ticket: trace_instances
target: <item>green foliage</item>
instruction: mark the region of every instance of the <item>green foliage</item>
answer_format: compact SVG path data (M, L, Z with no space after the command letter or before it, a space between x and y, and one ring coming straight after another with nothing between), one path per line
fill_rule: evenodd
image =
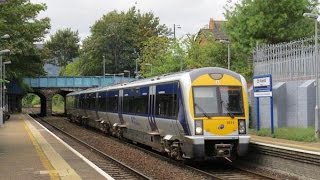
M187 38L185 41L188 53L186 58L187 66L188 69L204 67L210 67L210 66L227 68L227 45L213 40L213 38L209 37L204 44L200 44L193 36Z
M252 52L257 43L266 43L271 44L291 41L292 40L310 36L314 33L314 24L313 20L305 17L303 17L303 13L313 11L313 13L317 13L316 6L318 4L316 0L283 0L279 1L271 0L242 0L234 6L227 5L225 16L227 21L224 27L225 30L231 39L232 45L232 52L233 56L232 61L232 69L242 74L251 79L252 71L252 65L250 64L252 59Z
M6 48L11 50L10 56L5 56L4 60L13 62L6 67L7 73L7 77L12 80L19 81L23 77L27 77L40 75L44 75L43 64L40 55L39 51L33 43L43 40L44 36L47 32L50 26L50 22L49 18L37 19L36 18L38 14L46 9L46 6L43 4L34 4L27 0L9 0L3 3L0 3L0 35L9 34L11 37L7 40L0 40L0 46L2 50ZM28 70L25 70L27 66Z
M81 69L79 69L82 75L103 75L103 55L106 60L106 73L120 73L124 70L130 70L132 74L135 66L135 60L138 56L143 45L150 37L168 35L169 33L167 28L163 25L159 25L159 18L155 17L152 13L148 13L142 14L134 7L125 12L121 12L113 11L105 15L94 24L91 28L92 37L91 36L84 40L82 49L80 52Z
M45 43L44 48L48 58L47 62L50 63L57 65L61 67L64 67L76 57L79 55L79 43L80 39L78 33L78 31L73 31L69 28L66 29L58 30L55 34L50 36L50 40L47 40Z
M32 107L40 105L40 97L34 94L30 93L26 95L22 98L22 107Z
M141 69L140 73L145 77L148 77L172 72L176 72L180 70L180 61L182 61L185 55L178 41L172 41L166 37L162 36L163 37L153 37L149 38L149 40L145 42L142 50L140 60L139 62ZM152 73L150 72L152 67Z
M79 69L81 69L81 63L79 59L75 59L72 63L70 63L64 67L61 68L60 73L61 76L76 76L81 75Z
M180 71L180 67L182 66L182 70L189 69L204 67L210 67L214 66L227 68L227 45L213 40L208 39L206 43L200 45L198 41L192 36L188 36L187 38L180 41L174 40L169 39L165 37L155 37L151 38L146 42L144 47L141 53L142 55L140 64L141 68L141 72L145 78L146 77L167 73ZM150 65L145 64L152 64L152 70L153 72L151 76L151 69Z
M275 128L275 130L274 137L276 138L292 140L297 141L312 142L317 141L315 137L314 138L315 129L313 128L298 128L289 127L285 128ZM258 132L255 130L250 130L250 133L253 134L260 136L265 136L272 137L271 130L268 128L263 128Z
M64 111L64 98L60 95L54 95L52 99L52 111L56 113L63 113Z

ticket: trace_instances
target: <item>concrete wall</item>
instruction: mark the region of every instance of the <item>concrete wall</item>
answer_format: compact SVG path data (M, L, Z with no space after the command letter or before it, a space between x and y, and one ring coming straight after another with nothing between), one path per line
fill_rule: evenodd
M315 96L316 98L315 91L314 80L309 80L307 81L300 81L278 82L274 82L273 91L273 100L274 122L274 127L310 127L314 126L314 118ZM266 97L264 98L260 98L260 124L262 128L269 128L271 123L270 112L270 98ZM249 94L251 105L251 117L253 127L256 127L256 98L253 97L253 91L251 87L249 90Z

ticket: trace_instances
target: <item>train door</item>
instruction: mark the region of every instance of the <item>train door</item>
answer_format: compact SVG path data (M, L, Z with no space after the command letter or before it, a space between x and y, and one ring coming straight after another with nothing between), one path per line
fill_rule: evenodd
M119 96L118 100L119 98L118 105L118 112L119 120L122 126L124 124L123 113L123 90L121 90L123 89L119 90Z
M149 92L148 109L148 119L149 123L151 130L150 128L151 133L156 134L160 133L158 131L157 125L155 119L155 108L156 94L155 96L156 92L156 86L150 86L149 88Z

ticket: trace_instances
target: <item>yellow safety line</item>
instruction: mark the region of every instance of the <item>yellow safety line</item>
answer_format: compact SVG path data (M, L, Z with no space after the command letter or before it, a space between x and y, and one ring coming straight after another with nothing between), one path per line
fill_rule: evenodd
M23 120L24 122L24 127L27 132L30 139L35 148L36 151L43 165L48 171L51 179L54 180L60 180L59 174L56 171L49 160L48 159L40 145L36 139L31 132L31 131L27 125L25 120Z

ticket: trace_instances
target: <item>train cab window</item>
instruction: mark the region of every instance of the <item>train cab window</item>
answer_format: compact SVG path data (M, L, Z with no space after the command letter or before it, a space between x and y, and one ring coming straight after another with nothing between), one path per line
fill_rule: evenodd
M222 108L222 114L226 114L231 113L237 115L243 114L243 103L241 87L231 87L228 86L224 87L220 87L221 100Z
M215 87L195 87L193 88L194 102L194 108L195 116L208 116L212 115L220 113L219 112L218 99L217 92L217 88Z

